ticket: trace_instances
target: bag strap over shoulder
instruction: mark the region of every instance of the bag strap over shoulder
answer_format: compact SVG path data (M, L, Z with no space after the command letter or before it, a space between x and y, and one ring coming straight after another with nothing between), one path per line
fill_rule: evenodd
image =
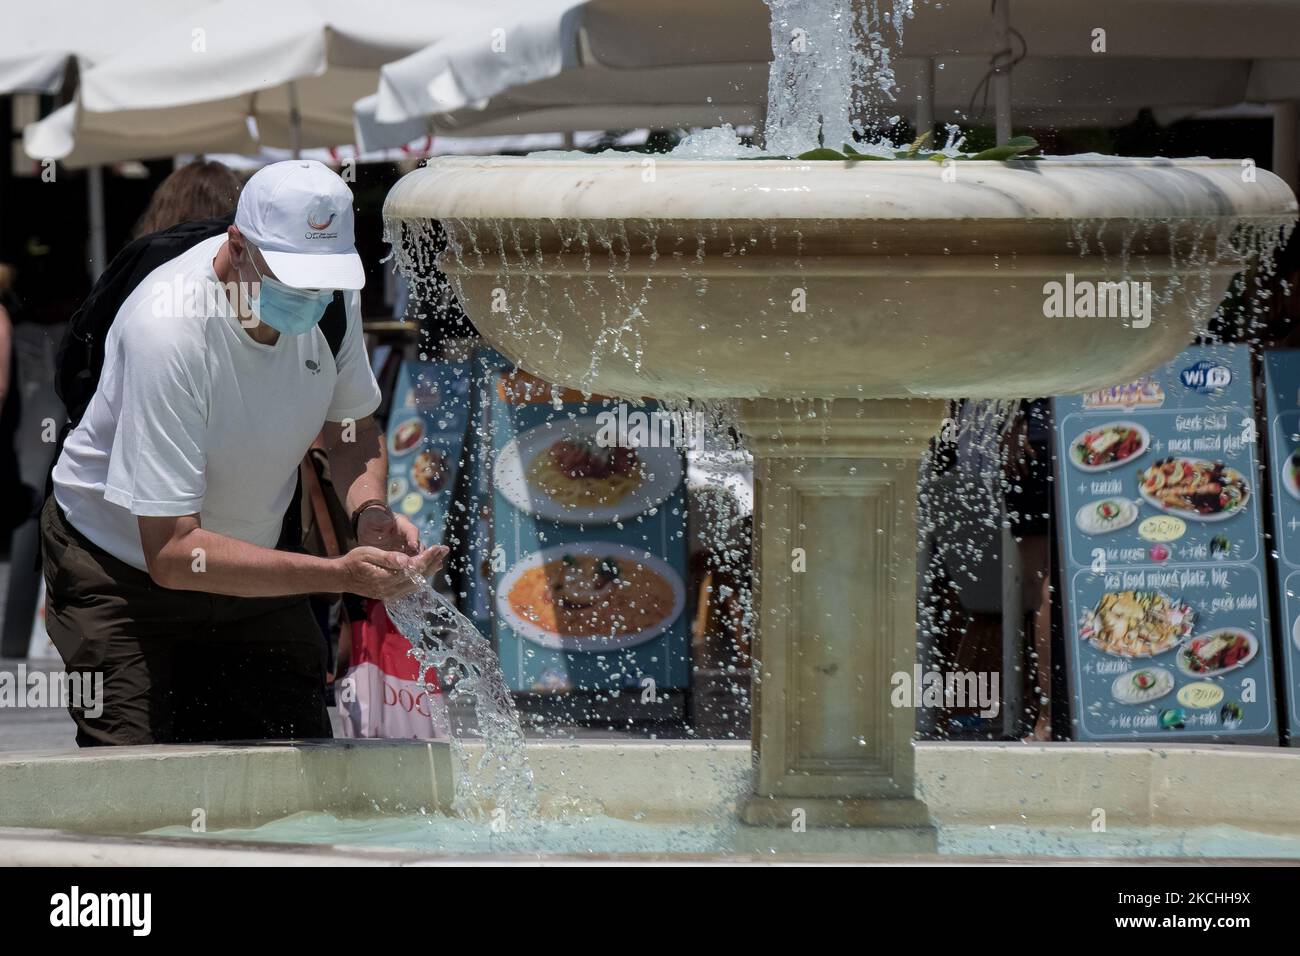
M337 360L346 332L347 320L345 301L345 294L340 291L336 291L319 324L329 346L332 356Z

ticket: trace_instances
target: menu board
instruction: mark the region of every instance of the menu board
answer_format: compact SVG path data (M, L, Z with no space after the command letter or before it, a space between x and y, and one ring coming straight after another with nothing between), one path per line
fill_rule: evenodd
M660 699L659 691L685 687L689 680L689 647L686 614L686 512L683 452L671 442L643 439L672 436L659 429L644 431L639 439L623 427L653 420L658 406L581 396L517 371L501 371L492 397L494 618L502 668L512 689L541 694L635 691L639 699Z
M389 461L388 484L389 506L397 513L406 515L416 526L424 546L444 543L446 521L462 459L466 432L470 417L470 379L468 367L458 364L407 361L399 369L387 436Z
M1265 566L1249 356L1246 346L1195 346L1140 381L1083 395L1054 399L1063 609L1076 738L1086 740L1189 738L1201 740L1276 739Z
M1293 741L1300 729L1300 350L1275 350L1264 355L1268 458L1274 510L1275 569L1279 612L1277 647L1282 655L1287 705L1286 721Z

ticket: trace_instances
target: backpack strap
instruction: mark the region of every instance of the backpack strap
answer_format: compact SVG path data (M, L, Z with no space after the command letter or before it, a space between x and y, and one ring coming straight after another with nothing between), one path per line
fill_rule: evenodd
M75 426L83 415L96 389L104 362L104 345L108 330L125 300L152 271L203 241L225 232L233 222L233 213L224 217L183 222L132 241L115 256L94 285L88 297L72 316L57 351L55 366L55 391L67 410L70 425Z
M47 473L45 485L46 498L53 492L52 471L60 456L67 436L83 416L97 387L104 362L107 333L121 306L138 285L155 269L205 240L225 232L233 223L233 212L226 216L180 223L131 241L111 261L93 286L89 295L68 322L56 353L54 383L55 390L68 415L60 429Z
M319 324L320 328L326 339L333 357L337 360L346 333L347 323L347 318L344 293L340 291L335 291L333 297L324 314Z

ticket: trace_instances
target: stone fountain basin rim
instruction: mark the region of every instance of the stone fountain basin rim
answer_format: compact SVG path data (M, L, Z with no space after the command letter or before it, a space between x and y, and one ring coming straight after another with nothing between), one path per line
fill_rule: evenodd
M592 154L584 158L554 159L541 155L509 156L491 155L432 156L422 168L470 166L516 166L566 168L580 168L600 165L643 169L645 160L652 159L656 167L753 169L756 165L765 168L841 169L851 167L883 171L889 168L935 169L940 164L928 159L865 161L808 160L771 158L765 159L712 159L677 157L667 154L626 153L618 155ZM1064 157L1044 156L1036 159L996 160L959 160L961 168L1022 169L1045 163L1054 168L1069 167L1132 167L1193 168L1203 166L1227 167L1239 173L1245 160L1226 158L1200 157L1176 158L1147 157L1071 156Z
M330 811L355 816L444 806L450 801L452 762L446 742L349 740L274 744L132 747L0 754L0 835L18 828L128 834L189 821L192 807L205 807L212 828L260 822L303 811ZM917 791L939 824L1086 825L1093 807L1106 807L1108 824L1185 826L1189 820L1295 833L1300 827L1300 752L1280 747L1200 744L1025 744L925 742L916 746ZM597 803L616 817L642 812L696 819L704 814L731 813L753 763L749 742L623 741L530 741L529 748L540 791ZM93 778L94 788L75 784Z
M527 157L453 157L436 159L403 177L388 194L383 211L387 219L737 221L760 220L905 220L937 223L1004 220L1065 222L1083 220L1256 220L1280 226L1297 219L1297 200L1283 180L1264 170L1253 169L1254 182L1243 182L1241 161L1212 159L1169 160L1092 158L1010 162L970 161L955 163L955 182L944 182L940 165L929 161L838 162L671 159L638 155L631 157L555 160Z

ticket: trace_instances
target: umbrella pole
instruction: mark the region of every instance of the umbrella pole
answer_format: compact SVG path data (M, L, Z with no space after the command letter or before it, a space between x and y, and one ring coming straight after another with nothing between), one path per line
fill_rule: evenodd
M302 134L302 123L297 90L295 81L290 81L287 86L290 110L289 110L291 145L292 156L295 160L301 158Z
M102 273L106 264L106 234L104 198L103 167L98 165L87 168L87 194L89 227L89 271L92 284Z
M1273 114L1272 171L1281 178L1294 191L1300 191L1300 157L1298 157L1300 126L1298 115L1300 108L1296 102L1281 102L1273 104Z
M1010 0L993 0L993 12L995 43L994 64L994 74L991 82L994 96L996 116L995 125L997 145L1005 145L1012 137L1011 96L1011 64L1013 53L1011 45Z
M922 69L921 92L917 102L916 121L916 137L918 138L928 133L933 133L935 122L934 107L936 70L934 58L925 58ZM930 141L926 148L931 149L935 148L934 143Z

